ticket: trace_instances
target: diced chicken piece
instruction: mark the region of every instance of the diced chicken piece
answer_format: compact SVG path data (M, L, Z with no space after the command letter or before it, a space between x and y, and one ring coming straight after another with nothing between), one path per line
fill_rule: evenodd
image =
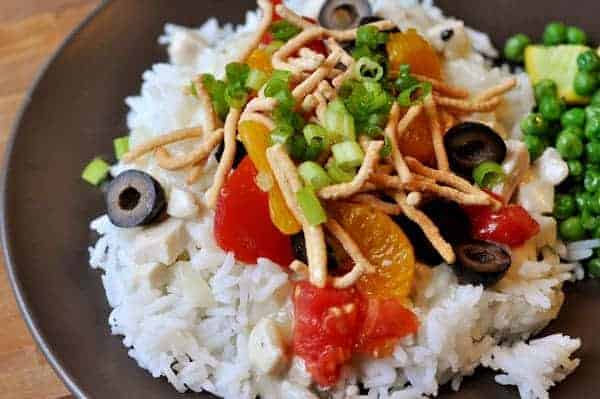
M135 276L133 281L139 284L147 283L151 288L157 289L163 287L167 283L168 279L168 270L166 266L160 263L147 263L137 266L135 272Z
M136 237L134 241L133 252L133 256L136 263L140 264L156 262L168 265L172 264L175 260L183 251L186 247L188 243L188 236L182 220L170 218L160 224L146 229L140 232Z
M178 218L189 218L197 215L199 211L199 206L193 194L186 190L174 187L170 193L167 210L168 215Z
M534 164L534 170L539 177L549 183L555 186L559 185L568 175L569 171L567 163L562 158L556 149L550 147L546 149L540 157Z
M202 277L201 273L193 268L190 262L178 261L170 269L173 275L171 282L167 288L169 292L178 294L183 297L185 301L198 307L206 308L214 305L214 299L210 289L207 283Z
M557 239L557 224L556 220L552 217L535 214L532 214L532 216L538 223L540 227L540 231L534 238L538 249L547 246L553 247L556 243Z
M449 21L436 25L427 30L426 35L429 41L439 52L443 53L446 58L451 59L462 58L468 55L472 48L470 39L465 30L464 23L461 21Z
M297 384L288 381L284 381L281 386L281 390L284 398L291 399L318 399L318 397L309 390L309 389Z
M554 185L536 176L527 183L522 183L519 188L519 192L517 198L517 202L525 208L528 212L536 214L550 213L553 211L554 197Z
M519 184L524 178L529 168L530 161L529 152L526 145L519 140L506 140L507 152L504 162L502 164L502 168L506 176L506 180L501 184L494 187L493 192L501 196L506 203L510 200Z
M287 361L285 353L284 343L277 325L273 320L265 317L259 321L250 334L248 345L248 356L251 364L257 373L262 374L277 373Z

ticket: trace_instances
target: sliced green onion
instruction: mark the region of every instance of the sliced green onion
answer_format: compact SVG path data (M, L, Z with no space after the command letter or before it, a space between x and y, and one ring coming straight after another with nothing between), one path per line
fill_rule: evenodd
M356 173L356 169L346 170L340 168L338 164L332 159L326 164L327 173L335 183L344 183L352 181Z
M384 139L384 145L380 151L380 157L382 158L386 158L390 156L392 152L392 145L390 140L388 136L385 136Z
M324 148L324 142L323 138L319 137L314 137L309 141L307 141L307 145L304 157L305 160L313 161L318 159L322 152Z
M86 166L81 175L82 179L91 184L96 186L100 184L104 180L105 180L109 173L110 165L100 158L95 158Z
M123 155L129 151L129 136L122 136L124 137L120 137L113 140L113 143L116 159L119 160L121 159Z
M202 82L208 93L211 98L212 103L215 110L221 119L225 118L229 110L229 106L225 98L226 85L223 81L215 79L212 75L208 74L204 74L202 77Z
M327 221L327 216L325 211L315 193L312 187L305 186L296 193L298 203L305 217L309 223L314 226L321 224Z
M358 60L354 65L353 70L353 75L356 79L361 80L366 80L377 81L381 80L384 74L384 71L382 66L376 62L367 57L363 57Z
M285 43L285 42L277 40L275 40L265 47L265 51L271 55L281 48Z
M287 144L293 135L294 131L292 127L288 125L284 124L276 127L270 134L272 144Z
M406 89L401 92L398 98L398 102L400 106L408 107L418 103L422 102L425 97L431 93L432 89L432 85L427 82L423 82L414 85ZM416 97L413 96L416 94Z
M301 32L300 28L285 20L281 20L273 23L270 28L272 35L275 40L287 41Z
M353 141L347 141L340 143L336 144L331 147L334 159L339 166L344 169L348 169L360 166L364 159L364 153L361 147L357 142Z
M289 83L291 78L292 74L290 71L282 70L274 70L271 75L271 78L286 81L284 82Z
M311 161L306 161L298 166L298 172L301 177L307 186L311 186L316 190L320 189L331 184L332 180L322 166L315 162Z
M247 102L248 98L248 94L245 90L240 88L236 86L228 86L225 90L224 98L227 103L231 108L242 109Z
M288 147L289 153L292 158L296 160L304 160L306 155L307 147L307 143L305 139L302 135L293 135L288 142Z
M326 129L319 125L315 124L307 124L303 129L303 134L307 142L310 143L315 138L321 138L322 142L323 149L328 149L331 145L330 141L329 134Z
M249 88L255 91L259 91L262 86L267 82L268 76L265 72L258 69L251 69L245 84L247 88Z
M501 166L497 163L490 161L485 161L477 166L473 171L473 176L474 180L480 187L485 188L491 188L500 183L505 179L505 174Z
M347 140L355 141L356 139L354 119L350 113L346 109L343 102L337 99L328 104L324 117L324 123L325 127L333 136L333 141L336 142Z
M375 50L378 46L386 43L388 38L387 33L379 31L377 27L372 25L364 25L358 28L356 36L356 46L365 46L371 50Z
M243 87L247 80L250 70L249 65L237 62L233 62L226 65L226 81L229 86L234 86Z

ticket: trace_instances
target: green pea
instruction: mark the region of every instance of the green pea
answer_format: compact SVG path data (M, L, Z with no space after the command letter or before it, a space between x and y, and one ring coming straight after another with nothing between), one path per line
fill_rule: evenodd
M530 38L523 34L516 34L507 40L504 49L504 54L505 58L511 61L516 62L522 62L524 58L524 53L525 49L531 42Z
M591 193L584 191L580 191L575 194L575 203L576 201L577 209L581 212L582 212L587 209L590 209L593 196Z
M566 31L566 35L567 43L572 44L577 44L582 45L586 43L587 41L587 34L581 29L577 27L572 26L568 26Z
M524 135L523 140L527 147L530 155L531 160L535 160L542 154L546 147L545 143L540 137L532 135Z
M591 104L585 108L586 120L589 120L595 118L600 118L600 106L595 104Z
M556 97L551 96L547 96L542 98L539 104L539 112L546 120L551 121L558 121L561 117L566 108L566 104L563 100Z
M575 199L572 195L564 194L560 194L556 196L554 203L554 208L553 213L555 217L559 220L567 219L569 217L573 216L577 210L577 205Z
M541 79L538 83L534 85L534 91L535 97L537 102L540 103L543 98L548 97L557 97L557 85L553 80L549 79Z
M588 161L592 162L593 163L600 163L600 142L590 142L586 144L586 153Z
M582 140L584 140L586 137L584 133L584 129L583 129L579 127L571 126L569 126L565 128L560 132L567 132L575 135L581 139Z
M591 99L590 105L595 106L600 106L600 90L597 90L593 95Z
M600 258L595 258L588 261L587 265L587 269L591 277L596 278L600 277Z
M569 170L569 175L575 178L578 178L582 176L584 172L583 171L583 164L578 160L569 160L567 162Z
M600 173L597 172L592 170L588 170L585 174L584 181L584 187L586 191L594 193L599 191L600 189Z
M576 135L568 131L560 133L556 141L556 148L563 158L564 159L574 159L578 158L582 155L583 151L583 144L580 138Z
M563 113L561 117L561 123L563 127L568 127L572 126L582 128L585 126L585 113L584 109L576 107L569 110Z
M600 193L597 192L590 197L589 202L589 206L588 208L583 210L582 213L586 212L590 212L590 211L595 214L600 214Z
M583 211L580 217L582 225L585 230L592 231L596 229L600 223L600 219L589 211L585 210L587 211Z
M559 22L552 22L546 26L542 38L544 45L550 46L565 43L567 39L567 28L563 23Z
M588 50L578 55L577 60L577 64L579 71L592 72L600 70L600 58L597 53L593 50Z
M598 79L597 74L590 72L578 71L575 76L574 84L574 89L577 94L581 96L589 96L593 94L597 88L598 84Z
M585 127L585 131L584 132L586 137L590 140L600 140L600 117L596 117L598 118L593 118L588 120Z
M559 227L559 232L562 238L568 241L575 241L583 239L585 236L585 231L581 222L580 217L576 216L572 216L560 222Z
M530 113L522 120L520 126L523 133L527 135L542 135L548 132L549 128L549 124L541 114L537 113Z

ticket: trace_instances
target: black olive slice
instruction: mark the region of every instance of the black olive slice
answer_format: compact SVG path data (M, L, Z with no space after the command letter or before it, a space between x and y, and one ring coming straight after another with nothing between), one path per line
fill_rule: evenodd
M481 163L485 161L492 161L500 163L504 160L507 151L505 142L497 133L488 126L484 124L476 122L464 122L450 129L444 136L444 141L451 169L456 173L471 181L473 169Z
M294 252L294 258L300 261L308 265L308 261L306 248L305 237L303 232L299 232L291 236L292 247ZM327 265L330 270L335 270L338 266L338 262L333 249L327 242Z
M498 282L505 274L511 265L511 257L509 252L504 246L489 242L477 240L470 240L455 246L455 250L457 261L453 267L460 284L483 285L485 288L491 286Z
M464 210L457 204L450 201L439 199L435 199L426 203L421 209L432 221L439 229L442 236L450 245L455 245L470 238L471 225L470 221ZM427 238L420 227L405 216L401 215L394 218L410 240L415 252L415 255L421 262L431 266L436 266L442 263L443 259Z
M112 223L117 226L127 228L142 226L150 224L158 219L165 213L166 209L167 203L164 191L161 186L153 177L146 173L138 170L127 170L118 175L108 186L105 198L107 207L107 214Z
M330 29L335 29L339 30L355 28L359 26L361 18L371 16L372 14L372 10L368 0L327 0L321 9L319 16L319 23L324 27Z
M236 150L233 163L232 168L235 169L247 154L245 147L241 142L236 142ZM217 147L215 153L215 157L218 163L220 161L224 152L224 144L222 141Z

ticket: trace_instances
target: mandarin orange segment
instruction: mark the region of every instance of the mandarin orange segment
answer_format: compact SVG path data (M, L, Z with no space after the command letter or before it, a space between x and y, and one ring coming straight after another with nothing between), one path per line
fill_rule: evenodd
M428 165L435 165L435 154L433 146L431 130L430 130L428 117L423 111L410 125L404 133L399 137L398 144L401 153L405 156L411 156Z
M247 64L252 68L260 70L267 73L271 73L273 71L273 67L271 61L271 55L266 50L261 48L257 48L250 54L247 60Z
M411 72L437 79L441 79L441 60L435 50L426 39L419 35L415 29L408 29L408 31L391 34L386 46L389 58L391 70L397 72L401 64L409 64L411 67Z
M374 273L363 275L357 284L358 288L369 297L405 299L410 295L413 286L415 263L413 248L407 237L396 223L388 216L366 205L341 202L337 202L328 207L329 214L346 230L355 241L363 253L376 268Z
M271 168L266 157L266 151L270 144L269 129L261 123L250 121L245 121L239 124L238 133L239 137L246 149L250 158L259 172L267 174L274 180ZM282 233L289 235L297 233L301 230L301 226L295 218L287 206L285 200L281 191L275 182L269 192L269 211L272 222Z

